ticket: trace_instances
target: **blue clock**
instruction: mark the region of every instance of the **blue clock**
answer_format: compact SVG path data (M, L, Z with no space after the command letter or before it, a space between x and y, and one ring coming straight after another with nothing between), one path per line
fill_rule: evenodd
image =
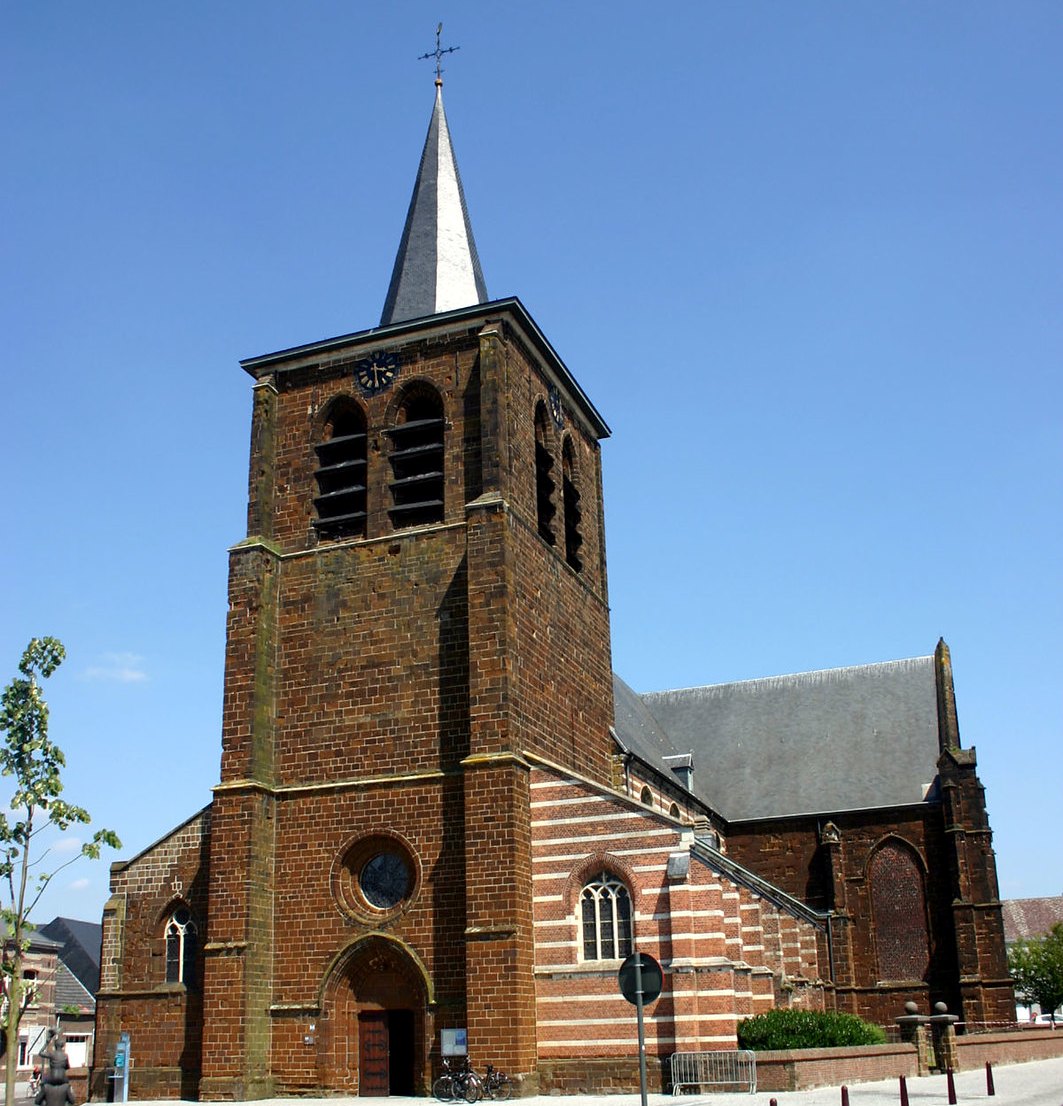
M377 351L355 363L354 368L355 379L364 394L371 396L378 394L386 389L394 382L399 370L399 359L394 352Z
M548 389L548 398L550 411L556 426L560 429L564 424L564 410L560 393L556 385L551 384Z

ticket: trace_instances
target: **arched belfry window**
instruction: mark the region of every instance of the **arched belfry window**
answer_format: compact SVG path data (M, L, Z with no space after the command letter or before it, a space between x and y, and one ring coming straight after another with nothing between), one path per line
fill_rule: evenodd
M183 983L187 986L193 985L195 977L196 960L198 949L198 930L188 907L182 904L174 909L168 920L165 933L166 949L166 982L171 983Z
M392 501L389 511L395 527L405 527L442 521L444 514L444 419L441 398L435 393L426 389L409 395L398 410L394 425L386 431L392 444L389 459L392 469L392 479L389 485Z
M554 520L556 509L554 503L555 482L552 473L554 462L548 446L548 429L546 407L541 400L536 407L535 418L535 461L537 526L539 535L551 545L555 545Z
M632 909L630 895L624 883L604 870L584 887L580 895L582 930L582 952L584 961L621 959L632 953Z
M367 439L365 418L359 406L352 400L338 400L334 405L325 424L323 440L314 446L318 461L315 477L318 493L313 500L317 515L312 524L322 536L333 537L364 535L366 522L366 491Z
M868 867L874 934L879 980L902 981L925 980L929 965L929 945L926 902L923 872L912 849L898 840L887 840L875 850Z
M583 564L580 552L583 541L581 530L582 511L580 505L581 496L578 491L574 450L571 438L566 438L563 448L562 459L564 516L565 546L565 555L567 563L577 572L582 570Z

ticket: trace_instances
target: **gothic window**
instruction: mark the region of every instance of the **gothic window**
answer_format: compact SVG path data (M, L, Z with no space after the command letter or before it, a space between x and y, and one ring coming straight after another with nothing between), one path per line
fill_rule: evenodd
M582 945L584 961L623 959L632 952L632 914L630 894L624 884L613 876L603 871L591 882L585 886L580 896L582 920Z
M165 930L166 952L166 982L171 983L181 982L188 986L193 985L198 944L198 930L189 910L185 905L179 905L171 915Z
M644 805L651 806L653 805L653 797L651 789L647 786L643 786L640 795L640 800Z
M924 980L929 964L929 947L925 893L922 870L912 850L899 841L888 840L876 849L868 866L873 922L879 980L904 981Z
M548 447L548 428L546 406L541 400L536 407L535 418L535 459L537 524L539 535L550 545L555 545L554 524L555 507L554 500L555 483L552 473L554 462Z
M669 814L672 818L679 819L681 815L679 807L676 803L672 803L669 810Z
M327 537L364 535L366 520L366 491L367 439L365 418L359 406L351 400L339 400L334 406L325 427L323 440L314 446L319 465L315 473L318 494L313 501L318 515L312 522L319 533Z
M582 514L580 506L581 497L576 484L575 457L571 438L566 438L563 449L562 460L565 544L565 555L567 563L576 571L581 572L583 565L580 551L583 541L580 527Z
M399 528L442 521L444 514L444 423L442 404L437 394L425 390L414 393L405 400L392 427L387 432L391 445L389 459L392 469L392 479L389 485L393 502L389 511L394 525Z

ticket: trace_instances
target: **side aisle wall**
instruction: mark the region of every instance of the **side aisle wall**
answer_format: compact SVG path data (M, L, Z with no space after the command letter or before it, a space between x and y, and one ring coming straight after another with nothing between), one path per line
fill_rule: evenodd
M104 906L100 990L97 997L92 1094L96 1100L108 1100L107 1078L120 1032L131 1033L131 1097L190 1098L197 1093L201 1062L202 1028L202 957L195 958L199 977L192 988L180 982L167 982L166 927L176 908L187 907L201 944L207 929L208 854L212 811L208 806L134 859L111 865L111 896Z
M780 1005L824 1006L817 928L713 870L706 860L690 852L695 839L690 827L606 790L544 766L532 769L531 786L536 996L540 1085L542 1092L623 1089L637 1085L638 1052L635 1010L619 993L617 974L621 958L593 961L584 958L581 892L603 872L622 881L631 895L635 947L658 958L666 981L660 999L646 1010L646 1039L652 1082L661 1083L666 1059L672 1052L735 1047L738 1020Z

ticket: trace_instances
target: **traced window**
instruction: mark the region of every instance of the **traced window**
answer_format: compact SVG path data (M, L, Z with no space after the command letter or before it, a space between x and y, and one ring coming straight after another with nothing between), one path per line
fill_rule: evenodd
M653 796L649 786L644 786L641 790L640 797L640 801L647 806L653 806Z
M166 982L171 983L180 982L188 986L193 985L198 942L198 930L187 907L182 905L176 908L170 918L166 928Z
M552 473L554 461L548 448L548 428L546 406L541 400L536 407L535 418L535 456L537 524L539 535L551 545L555 545L554 520L556 509L554 503L555 482Z
M680 809L676 803L672 803L669 810L669 814L672 818L676 819L680 819Z
M442 405L438 395L424 391L410 396L399 410L395 425L387 431L391 444L390 461L393 477L389 485L392 497L391 518L397 528L442 521L444 514L444 423Z
M627 889L622 882L606 872L602 872L592 882L585 886L581 894L583 957L584 961L620 959L632 953L632 919L631 900Z
M565 555L567 563L577 572L582 570L583 564L580 552L583 541L580 528L582 515L580 504L581 497L576 484L575 457L571 438L566 438L563 449L562 460L565 543Z
M325 425L323 440L314 447L319 462L315 475L318 493L314 499L317 516L312 523L323 536L337 537L364 534L366 522L367 439L365 418L359 406L353 400L337 400Z
M929 946L925 894L922 871L911 849L897 841L887 841L874 852L868 870L879 980L907 981L924 980L929 966Z

